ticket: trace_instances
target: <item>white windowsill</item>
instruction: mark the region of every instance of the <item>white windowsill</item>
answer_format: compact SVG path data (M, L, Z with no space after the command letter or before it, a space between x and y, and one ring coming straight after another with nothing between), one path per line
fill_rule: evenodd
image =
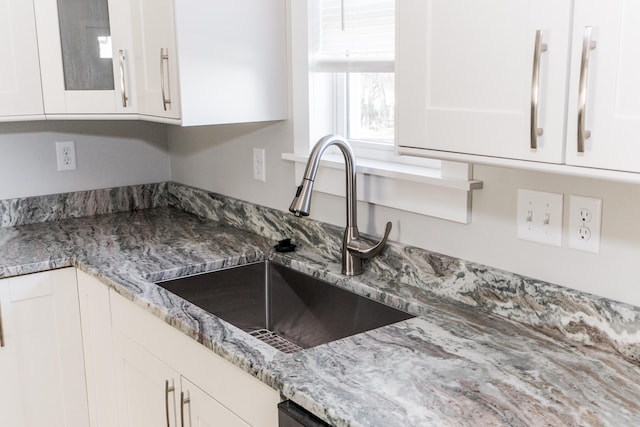
M459 190L469 191L481 189L483 184L482 181L476 180L450 178L442 176L442 170L382 161L369 159L357 159L356 170L359 173L403 180ZM325 154L320 162L321 166L327 167L344 170L344 161L340 155L335 155ZM306 164L309 157L310 156L292 153L282 153L282 159Z
M448 168L445 163L442 169L438 169L415 166L377 160L358 158L356 162L356 170L358 174L358 200L374 204L435 217L465 224L471 222L471 192L482 188L482 181L469 179L468 169L456 167ZM341 155L334 155L327 153L322 158L314 187L314 190L344 197L344 161ZM309 155L283 153L281 158L296 163L296 185L300 184ZM447 171L455 171L448 176Z

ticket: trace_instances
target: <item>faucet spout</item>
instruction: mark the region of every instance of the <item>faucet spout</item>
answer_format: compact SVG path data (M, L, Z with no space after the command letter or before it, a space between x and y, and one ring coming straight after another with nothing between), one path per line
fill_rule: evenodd
M290 212L297 216L308 216L310 211L311 195L314 183L321 158L326 149L333 145L337 146L343 154L345 161L346 183L347 213L347 227L353 226L356 222L356 206L357 202L355 194L356 190L355 184L356 178L355 157L351 147L347 140L337 135L329 135L320 139L313 148L309 156L302 182L297 189L296 194L289 209Z
M351 276L362 274L362 259L372 257L378 254L382 249L387 240L391 227L391 222L387 223L384 237L377 245L370 246L360 238L357 225L356 165L352 148L345 138L335 135L329 135L320 139L312 149L306 167L302 182L297 188L295 196L289 208L290 212L299 217L309 215L313 186L319 165L321 157L328 147L334 145L338 147L344 156L345 164L346 198L346 225L343 242L342 255L342 274Z

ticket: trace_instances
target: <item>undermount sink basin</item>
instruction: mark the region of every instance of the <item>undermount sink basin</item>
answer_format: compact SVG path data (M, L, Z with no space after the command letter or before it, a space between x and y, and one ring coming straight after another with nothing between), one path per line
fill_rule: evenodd
M284 352L291 353L400 321L415 317L404 312L335 286L331 284L281 265L268 262L261 262L208 273L185 277L156 283L160 286Z

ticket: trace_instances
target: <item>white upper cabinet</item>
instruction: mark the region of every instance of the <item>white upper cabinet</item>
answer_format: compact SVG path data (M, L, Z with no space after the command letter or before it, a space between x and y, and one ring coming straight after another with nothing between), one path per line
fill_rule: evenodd
M0 64L0 120L11 120L43 118L43 108L37 43L33 4L32 0L0 0L0 56L3 60Z
M180 119L180 103L176 92L178 88L178 76L173 5L173 0L131 0L132 20L135 24L134 39L134 48L136 52L136 82L138 87L139 113L147 116L170 119Z
M131 0L134 26L139 113L145 119L185 125L183 126L280 120L288 118L288 93L286 25L284 0L247 0L192 2L184 0Z
M400 148L414 148L544 162L563 163L563 155L567 63L569 44L568 35L571 19L571 2L567 0L405 0L397 2L398 23L397 64L398 128L397 143Z
M133 82L132 40L129 2L125 0L35 0L35 7L45 113L49 116L62 115L99 115L128 114L136 112L135 97Z
M617 175L615 171L640 172L640 76L640 2L630 0L598 1L456 0L406 0L398 3L399 33L397 67L398 119L397 144L399 153L438 157L448 159L614 178L631 179L628 175Z
M592 0L575 1L570 89L568 104L567 164L626 171L640 172L640 24L640 2L633 0L598 1Z

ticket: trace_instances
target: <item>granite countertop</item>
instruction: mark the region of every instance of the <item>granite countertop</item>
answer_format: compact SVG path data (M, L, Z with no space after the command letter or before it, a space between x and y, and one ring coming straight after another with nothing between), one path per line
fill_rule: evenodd
M621 426L640 425L640 366L611 351L585 346L531 327L444 299L419 297L368 270L363 276L346 281L339 273L340 266L306 247L290 255L272 253L274 241L221 222L204 219L175 208L161 207L152 209L0 228L0 278L74 265L97 278L127 298L146 309L336 426L473 426L484 425L537 426L562 425ZM419 315L415 318L289 355L283 354L227 323L156 286L150 281L258 261L267 258L309 272Z

